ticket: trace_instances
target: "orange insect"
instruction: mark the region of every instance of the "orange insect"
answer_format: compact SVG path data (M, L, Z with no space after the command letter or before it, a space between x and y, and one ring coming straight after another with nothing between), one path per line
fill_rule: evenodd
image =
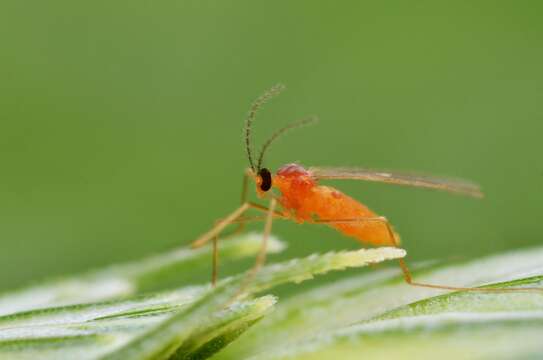
M271 229L273 218L292 220L299 223L325 224L360 242L378 246L399 246L400 238L386 218L376 214L363 204L330 186L320 185L319 181L326 179L350 179L380 182L439 190L479 198L484 197L478 185L464 180L439 178L430 176L352 168L305 168L298 164L287 164L280 168L274 176L267 168L262 166L265 153L274 140L289 130L315 122L316 118L312 117L293 123L275 132L263 145L256 161L253 155L251 140L251 126L258 110L264 103L284 89L284 85L276 85L262 95L252 104L245 123L245 146L250 166L245 172L242 194L242 205L225 218L217 222L216 226L192 243L193 248L200 247L212 239L214 247L212 284L216 283L218 256L217 247L218 237L225 227L237 222L239 232L249 220L265 220L265 226L262 245L254 266L248 274L248 279L255 275L265 261L267 242ZM407 283L411 285L452 290L500 291L518 291L543 290L538 288L523 288L491 289L470 288L414 282L405 261L400 258L399 263ZM255 180L257 196L262 199L269 199L269 206L264 206L247 200L247 191L248 179ZM265 217L255 218L243 217L244 213L251 208L265 213ZM282 209L276 211L277 202Z

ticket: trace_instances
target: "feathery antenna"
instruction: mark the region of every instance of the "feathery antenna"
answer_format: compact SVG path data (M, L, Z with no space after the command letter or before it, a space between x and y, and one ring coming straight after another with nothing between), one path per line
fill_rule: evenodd
M249 160L250 166L254 172L258 171L259 167L255 167L255 165L252 154L251 135L251 128L257 112L261 106L273 97L277 95L285 89L285 86L282 84L276 84L255 100L251 106L245 122L245 140L246 152Z
M310 116L312 117L302 119L291 123L273 133L271 137L264 143L259 154L257 165L258 170L260 169L263 161L264 156L267 150L274 141L288 131L293 129L298 128L309 125L315 124L319 119L315 116Z

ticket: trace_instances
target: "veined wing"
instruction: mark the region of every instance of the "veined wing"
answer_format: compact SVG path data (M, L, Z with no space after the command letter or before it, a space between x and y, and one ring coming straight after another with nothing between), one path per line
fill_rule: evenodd
M350 168L314 167L309 169L312 175L317 179L345 179L360 180L386 183L439 190L479 198L484 197L479 185L466 180L460 179L436 177L422 174L406 173L384 170L375 170L359 168Z

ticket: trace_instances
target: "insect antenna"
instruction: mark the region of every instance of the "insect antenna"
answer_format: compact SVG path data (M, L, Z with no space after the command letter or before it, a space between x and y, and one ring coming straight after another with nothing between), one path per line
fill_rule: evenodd
M282 135L290 130L301 127L314 124L319 120L316 116L310 116L312 117L305 118L291 123L273 133L269 139L264 143L259 154L257 165L257 169L261 169L262 162L265 154L267 150L274 141Z
M255 165L252 154L251 133L252 122L254 121L257 112L262 105L272 98L277 95L285 89L285 86L282 84L276 84L264 93L253 102L251 106L248 114L245 121L245 125L244 132L246 151L251 168L255 173L259 167L255 167Z

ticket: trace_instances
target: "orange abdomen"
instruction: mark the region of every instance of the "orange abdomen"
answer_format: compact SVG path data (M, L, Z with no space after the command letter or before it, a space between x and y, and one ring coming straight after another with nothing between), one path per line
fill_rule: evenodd
M320 220L357 220L346 222L331 222L327 224L344 234L363 242L378 246L389 245L395 245L385 224L381 222L365 220L363 219L379 217L378 215L359 202L352 198L331 187L325 186L316 186L314 189L314 195L309 200L307 205Z
M378 246L388 245L393 247L395 244L389 233L386 224L376 221L369 221L368 217L374 219L377 215L361 203L332 187L318 185L312 178L310 172L295 164L289 164L280 169L273 181L274 185L281 191L282 195L279 199L282 206L299 222L316 220L320 220L329 226L348 236L355 238L359 241ZM394 233L398 243L400 237Z

